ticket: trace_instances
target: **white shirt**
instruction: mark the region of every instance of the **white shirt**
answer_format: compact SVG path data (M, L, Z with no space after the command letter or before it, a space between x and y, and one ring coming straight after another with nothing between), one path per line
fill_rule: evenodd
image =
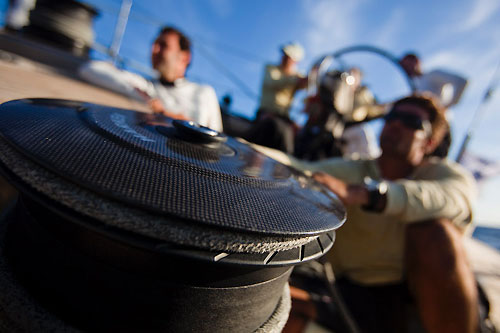
M222 130L222 120L218 100L215 91L211 86L205 85L200 85L183 78L176 80L173 86L165 86L157 80L150 81L139 75L118 69L109 63L101 61L92 61L83 65L79 70L80 76L89 82L142 101L149 99L158 98L162 103L165 109L175 114L181 114L198 123L199 124L221 132Z
M360 123L349 127L344 130L342 137L344 139L345 143L342 148L343 158L354 160L361 159L372 159L378 157L380 154L380 148L378 147L376 138L372 128L365 124Z
M422 92L430 92L439 98L441 103L445 108L457 104L467 84L467 80L455 74L443 71L444 70L433 70L414 79L417 91Z

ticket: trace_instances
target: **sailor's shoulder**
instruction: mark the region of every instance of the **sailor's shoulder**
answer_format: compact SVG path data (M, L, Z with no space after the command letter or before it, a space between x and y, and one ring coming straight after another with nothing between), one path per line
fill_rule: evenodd
M470 179L473 178L472 174L465 167L458 163L452 160L447 158L431 157L424 163L419 167L420 171L428 174L432 174L443 177L448 176L458 176Z

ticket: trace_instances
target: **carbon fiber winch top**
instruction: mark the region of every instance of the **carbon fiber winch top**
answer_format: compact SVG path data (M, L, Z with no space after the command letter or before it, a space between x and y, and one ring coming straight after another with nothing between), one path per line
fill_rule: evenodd
M250 147L236 140L205 128L199 128L193 123L178 123L173 127L171 120L164 117L87 103L48 99L26 99L5 103L0 106L0 135L26 157L63 178L100 195L153 212L177 217L210 226L225 228L231 230L264 233L272 235L314 235L335 229L341 225L345 217L344 209L336 197L309 178L257 152Z

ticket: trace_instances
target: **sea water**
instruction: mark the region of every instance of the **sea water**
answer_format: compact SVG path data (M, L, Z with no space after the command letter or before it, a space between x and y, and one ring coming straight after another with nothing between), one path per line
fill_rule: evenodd
M477 239L495 248L500 251L500 228L484 227L479 227L479 226L475 228L475 229L472 236Z

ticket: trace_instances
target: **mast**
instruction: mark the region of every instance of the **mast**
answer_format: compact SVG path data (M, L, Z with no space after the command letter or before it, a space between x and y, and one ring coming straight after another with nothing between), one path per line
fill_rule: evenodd
M133 0L122 0L122 2L118 18L113 37L113 40L109 52L113 60L113 63L116 65L118 61L118 55L128 20Z

